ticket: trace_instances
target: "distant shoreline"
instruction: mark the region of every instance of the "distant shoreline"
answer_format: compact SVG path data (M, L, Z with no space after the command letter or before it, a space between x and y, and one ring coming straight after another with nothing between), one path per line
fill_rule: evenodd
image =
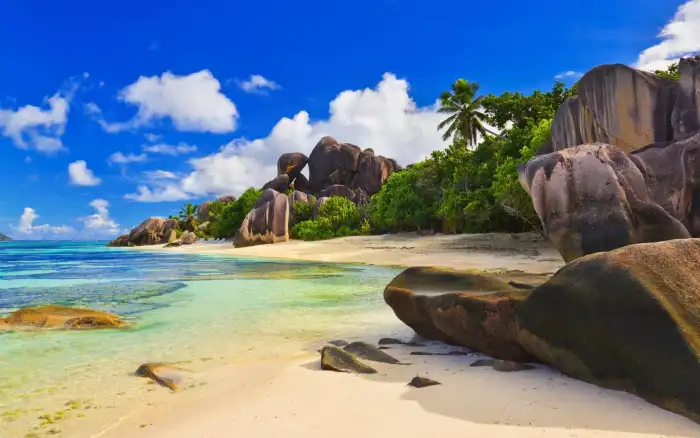
M502 272L519 271L532 274L552 274L564 265L559 253L537 234L531 233L511 234L501 233L418 236L415 232L388 235L347 237L313 242L297 241L240 248L234 248L230 242L202 243L171 248L160 246L146 246L130 248L134 250L173 253L203 254L317 262L372 265L398 268L416 266L426 266L489 272Z

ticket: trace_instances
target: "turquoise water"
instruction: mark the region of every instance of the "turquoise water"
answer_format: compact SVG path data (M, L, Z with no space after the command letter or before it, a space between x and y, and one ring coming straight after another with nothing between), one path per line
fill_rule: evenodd
M18 331L0 332L0 436L19 425L30 426L36 417L33 412L48 411L71 400L95 399L129 389L135 380L130 374L142 363L150 361L186 362L201 369L289 353L303 344L334 337L352 338L373 330L384 335L399 325L383 302L381 291L399 270L371 267L247 259L231 257L149 252L105 247L103 242L5 242L0 245L0 316L22 307L51 304L87 307L117 313L134 325L126 330L75 331Z

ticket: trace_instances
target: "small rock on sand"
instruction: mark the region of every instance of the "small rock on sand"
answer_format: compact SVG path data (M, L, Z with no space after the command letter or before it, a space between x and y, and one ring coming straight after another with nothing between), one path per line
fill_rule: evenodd
M431 379L425 377L415 376L408 384L408 386L411 386L417 388L422 388L430 386L438 385L442 384L441 383Z
M344 347L344 350L348 352L356 355L361 358L378 362L390 364L400 364L400 361L372 345L362 342L354 342Z
M185 370L169 364L163 363L144 363L136 370L135 375L142 377L146 377L150 378L161 385L169 388L174 391L178 390L185 378Z
M348 345L348 342L343 340L332 340L327 343L329 344L338 347L344 347Z
M332 347L324 347L321 351L321 368L324 370L328 370L341 372L364 374L373 374L377 372L375 369L361 362L352 354L340 348L331 346Z

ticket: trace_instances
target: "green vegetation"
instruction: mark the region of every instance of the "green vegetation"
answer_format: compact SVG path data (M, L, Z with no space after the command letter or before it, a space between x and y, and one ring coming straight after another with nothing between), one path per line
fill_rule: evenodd
M208 235L216 239L223 239L233 237L240 227L246 216L252 209L255 202L263 192L252 187L247 190L234 202L224 205L218 201L214 202L211 207L212 217L208 229Z
M332 196L318 208L318 217L314 220L306 220L298 222L291 230L292 237L304 240L321 240L336 237L343 237L356 235L360 235L361 222L360 210L353 202L344 197L338 196ZM295 215L297 209L295 204ZM299 209L303 211L304 207Z
M656 70L655 73L657 75L672 80L679 81L680 79L679 63L677 62L672 64L665 70Z
M179 213L179 220L180 228L184 231L189 231L194 232L199 224L199 222L196 216L196 206L190 203L186 203L182 208Z

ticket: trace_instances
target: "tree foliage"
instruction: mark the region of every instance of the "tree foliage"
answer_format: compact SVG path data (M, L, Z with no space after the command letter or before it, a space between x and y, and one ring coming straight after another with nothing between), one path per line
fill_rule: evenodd
M677 62L672 64L665 70L656 70L655 73L657 75L672 80L679 81L680 79L679 63Z
M444 130L443 140L453 139L465 141L467 145L474 146L478 143L479 136L483 137L488 134L494 134L484 126L487 117L482 108L483 96L475 97L480 87L478 83L471 83L463 79L458 79L452 86L450 91L443 92L440 96L440 107L437 112L451 115L438 125L437 130Z
M208 228L208 232L213 238L220 239L227 239L233 237L240 227L247 214L251 211L258 198L262 195L262 191L251 187L244 192L234 203L223 204L218 201L212 205L213 209L210 210L211 214L211 220Z
M196 206L190 203L186 203L182 208L179 213L179 225L182 230L194 232L199 224L199 222L196 216Z

